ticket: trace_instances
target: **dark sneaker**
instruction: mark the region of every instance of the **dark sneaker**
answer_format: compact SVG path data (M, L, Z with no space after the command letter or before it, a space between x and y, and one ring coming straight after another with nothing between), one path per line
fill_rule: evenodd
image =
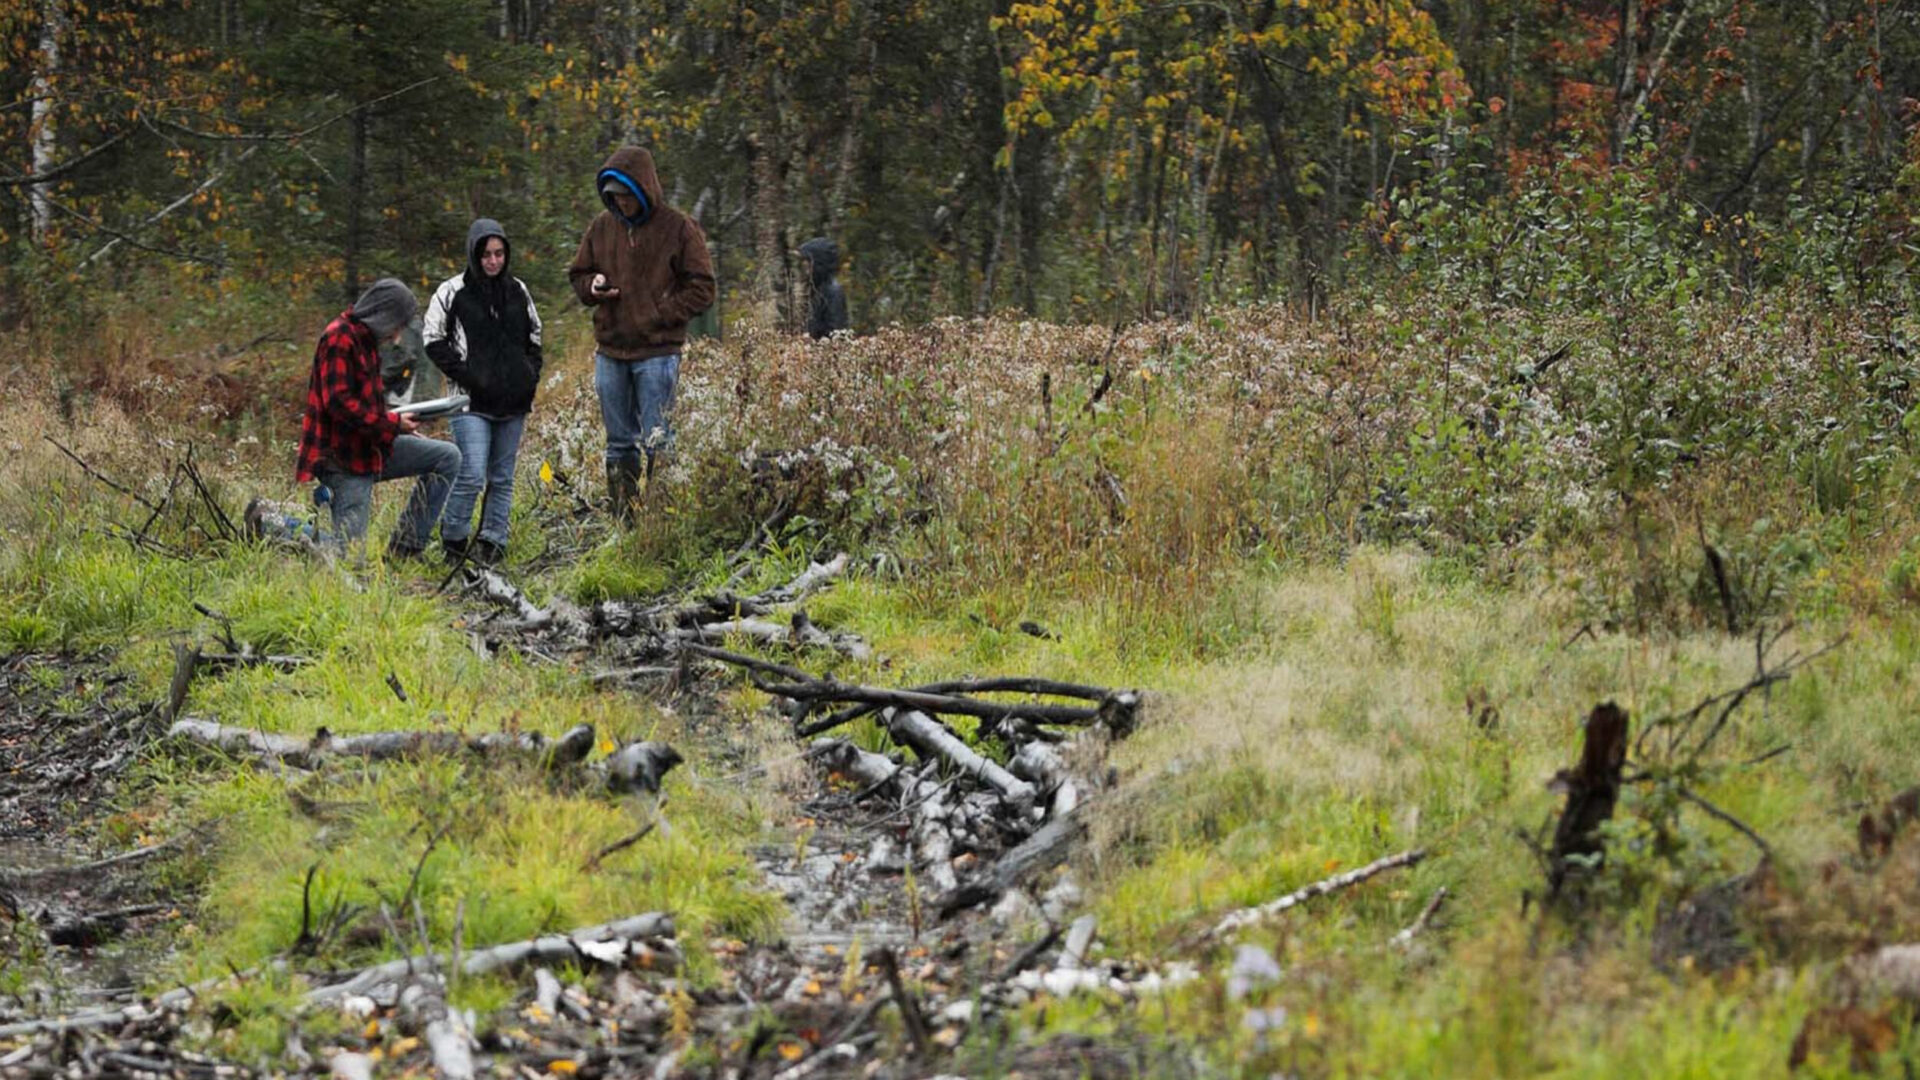
M472 559L484 566L491 567L498 566L504 561L505 553L503 546L484 539L479 539L473 543L471 555Z

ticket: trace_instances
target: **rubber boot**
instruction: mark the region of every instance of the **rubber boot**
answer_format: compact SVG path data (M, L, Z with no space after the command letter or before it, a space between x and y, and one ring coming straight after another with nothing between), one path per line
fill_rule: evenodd
M622 459L607 461L607 482L612 511L617 521L624 526L633 525L635 502L638 496L642 464L637 460Z

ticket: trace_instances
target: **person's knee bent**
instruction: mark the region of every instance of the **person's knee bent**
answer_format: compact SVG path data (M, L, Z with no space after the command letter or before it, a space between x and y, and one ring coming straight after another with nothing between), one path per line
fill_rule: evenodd
M435 446L439 448L436 454L436 459L431 471L449 480L457 478L463 470L464 457L458 446L450 442L433 440Z

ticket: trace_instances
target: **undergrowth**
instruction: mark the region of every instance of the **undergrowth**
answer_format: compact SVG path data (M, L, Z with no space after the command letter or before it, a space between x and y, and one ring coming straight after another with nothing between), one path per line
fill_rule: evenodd
M832 664L843 677L900 684L967 674L1029 673L1152 690L1145 726L1113 751L1114 775L1076 868L1109 957L1210 959L1201 982L1161 999L1053 1001L1025 1024L1182 1039L1224 1069L1255 1075L1782 1075L1795 1032L1832 997L1835 971L1863 942L1911 930L1863 885L1844 903L1815 902L1860 813L1908 785L1920 523L1914 517L1908 315L1807 305L1783 296L1638 311L1362 304L1310 323L1277 306L1119 329L957 320L810 345L748 331L688 357L676 455L655 481L635 531L612 536L596 524L598 424L579 326L561 321L525 448L509 569L538 598L633 599L680 587L756 589L844 549L857 570L808 606L815 622L862 633L887 664ZM200 418L152 387L104 382L8 395L0 489L0 646L13 650L114 648L151 698L163 695L175 642L230 632L260 648L319 660L294 672L240 671L196 681L186 710L269 731L559 730L591 722L606 740L645 737L710 748L716 726L760 740L760 757L790 754L752 690L725 695L708 718L593 688L582 672L529 656L476 657L434 570L366 561L323 566L229 539L179 500L139 535L147 509L79 471L52 439L155 504L189 444L227 504L257 492L290 499L291 426L244 411ZM745 855L783 816L774 785L722 782L739 764L697 752L668 785L673 831L596 876L577 873L586 855L632 828L632 808L519 770L414 762L304 787L204 755L169 750L148 762L129 803L160 832L220 824L191 924L177 929L182 977L263 961L292 947L306 898L370 910L412 891L433 940L494 941L662 906L679 913L687 937L776 935L781 917ZM1747 704L1694 792L1771 845L1774 895L1733 937L1742 960L1719 971L1663 942L1668 911L1754 868L1756 847L1724 821L1629 784L1594 904L1577 918L1545 911L1534 838L1560 805L1544 783L1577 756L1581 717L1613 699L1640 725L1753 677L1756 633L1788 627L1779 651L1848 643ZM1433 852L1418 868L1312 904L1241 939L1274 953L1284 977L1248 996L1226 993L1230 953L1193 948L1193 935L1224 913L1411 846ZM248 1045L270 1045L281 987L232 1004ZM1443 885L1452 895L1412 948L1387 946ZM391 940L343 936L326 947L341 962L390 953ZM246 377L283 389L306 358L288 353ZM1852 1064L1829 1046L1814 1055L1814 1074ZM383 490L374 535L389 528L398 499Z

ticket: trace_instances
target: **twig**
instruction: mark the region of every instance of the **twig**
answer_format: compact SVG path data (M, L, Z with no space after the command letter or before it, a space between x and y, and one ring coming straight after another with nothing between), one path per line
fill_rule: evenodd
M210 608L200 601L195 601L191 604L197 612L220 623L222 627L222 641L230 652L238 653L242 651L233 634L233 621L231 617L223 613Z
M1062 934L1061 928L1055 924L1050 924L1046 933L1015 955L1008 963L991 981L998 983L1004 983L1033 965L1046 952L1058 942Z
M86 474L116 491L134 500L151 511L159 509L155 504L143 496L123 486L100 472L80 457L72 450L49 435L43 435L43 439L54 446L81 467Z
M212 512L216 522L220 527L224 538L231 540L239 538L240 532L222 507L209 491L193 461L193 449L190 444L182 468L206 505Z
M916 1000L907 989L900 975L897 959L892 948L883 948L876 954L876 961L882 969L890 988L893 997L898 1003L904 1025L913 1044L916 1056L924 1057L928 1053L929 1041L926 1021Z
M414 894L425 863L439 842L451 829L452 821L440 827L430 838L414 869L407 888L402 897L399 907L404 911Z
M681 639L673 642L671 648L731 664L810 683L816 683L820 681L814 676L800 669L760 658L688 640Z
M1763 857L1771 859L1773 855L1771 847L1757 832L1733 815L1710 802L1687 787L1681 786L1676 789L1680 796L1699 807L1711 816L1743 835L1759 849Z
M648 822L645 826L628 836L604 847L582 864L581 871L585 873L597 870L604 858L634 845L654 831L658 820Z
M1394 934L1390 942L1393 946L1403 948L1409 945L1415 937L1424 932L1439 909L1450 894L1446 886L1440 886L1436 891L1411 924Z
M190 685L200 658L200 651L197 647L190 647L183 643L176 642L173 648L175 664L166 705L164 718L170 723L177 718L190 690Z

